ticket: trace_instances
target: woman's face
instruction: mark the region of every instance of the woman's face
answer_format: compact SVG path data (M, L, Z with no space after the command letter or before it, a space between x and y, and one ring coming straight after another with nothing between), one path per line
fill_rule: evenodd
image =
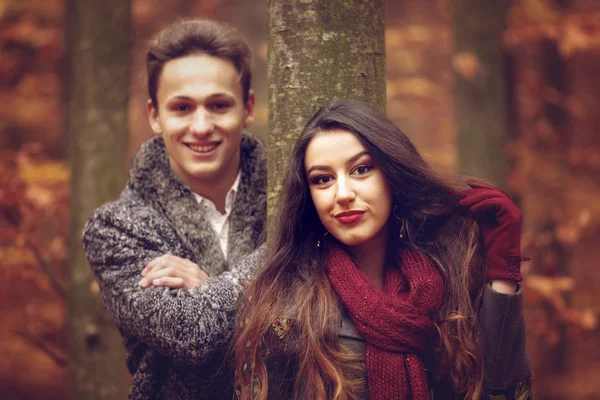
M374 241L385 241L387 237L386 225L391 212L392 202L391 190L386 176L373 161L363 144L353 133L337 129L317 133L307 147L304 164L311 196L320 220L329 233L341 242L349 246L367 245Z

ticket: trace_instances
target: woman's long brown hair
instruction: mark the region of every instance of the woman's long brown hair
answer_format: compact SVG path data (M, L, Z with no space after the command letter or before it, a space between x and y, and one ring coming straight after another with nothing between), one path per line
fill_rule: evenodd
M389 220L390 232L388 248L393 250L406 246L414 247L432 259L444 278L446 291L443 303L436 317L437 339L427 360L428 368L436 371L437 378L449 381L455 393L469 399L480 398L483 378L476 310L483 291L486 265L481 253L478 226L474 218L459 210L457 188L465 182L442 180L424 160L407 137L383 115L360 101L337 100L321 108L302 131L293 149L269 233L269 242L266 260L244 297L234 344L237 383L242 391L242 398L253 398L251 385L243 376L256 377L260 383L257 399L266 399L268 391L268 373L261 345L275 319L285 317L293 322L285 340L287 356L295 360L294 397L341 400L354 398L362 382L350 377L347 365L357 358L340 349L338 334L341 318L340 303L328 280L323 267L322 248L315 246L325 233L311 199L304 169L304 158L307 146L317 132L340 129L354 133L364 145L376 164L387 175L401 221L391 215ZM405 240L397 238L401 231Z

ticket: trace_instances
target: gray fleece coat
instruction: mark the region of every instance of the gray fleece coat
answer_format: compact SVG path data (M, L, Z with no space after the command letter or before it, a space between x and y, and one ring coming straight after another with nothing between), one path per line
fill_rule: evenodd
M170 169L163 139L157 136L144 144L134 158L129 181L119 200L106 204L94 212L84 228L83 239L86 255L99 283L105 306L121 331L128 353L128 367L134 378L129 399L232 399L232 384L229 370L223 366L223 357L233 330L236 303L245 283L252 277L262 258L263 247L255 251L262 244L266 216L266 160L264 148L258 140L244 135L241 144L241 180L229 220L228 257L226 262L215 233L191 191L177 179ZM207 282L191 290L160 287L138 288L142 270L149 261L168 252L195 262L210 276Z

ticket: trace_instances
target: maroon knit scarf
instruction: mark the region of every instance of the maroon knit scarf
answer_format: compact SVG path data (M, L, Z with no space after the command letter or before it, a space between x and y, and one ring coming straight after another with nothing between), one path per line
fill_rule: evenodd
M423 361L421 357L435 329L431 315L440 307L445 289L442 277L429 259L414 250L405 249L401 253L399 268L386 268L383 290L377 289L370 280L353 262L348 254L335 243L329 243L327 248L326 271L332 286L346 307L351 318L361 336L367 341L366 354L366 367L370 400L411 399L415 400L430 399L430 393Z

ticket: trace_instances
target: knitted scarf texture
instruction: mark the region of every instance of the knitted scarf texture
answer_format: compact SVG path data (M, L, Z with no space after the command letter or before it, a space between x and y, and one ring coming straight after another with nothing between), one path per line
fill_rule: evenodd
M366 340L366 368L370 400L419 400L430 399L430 392L422 356L435 330L432 316L440 307L445 290L442 276L429 259L412 249L402 249L399 264L385 269L383 290L377 288L352 260L348 253L336 243L329 243L326 252L326 271L331 284L345 306L360 335Z

